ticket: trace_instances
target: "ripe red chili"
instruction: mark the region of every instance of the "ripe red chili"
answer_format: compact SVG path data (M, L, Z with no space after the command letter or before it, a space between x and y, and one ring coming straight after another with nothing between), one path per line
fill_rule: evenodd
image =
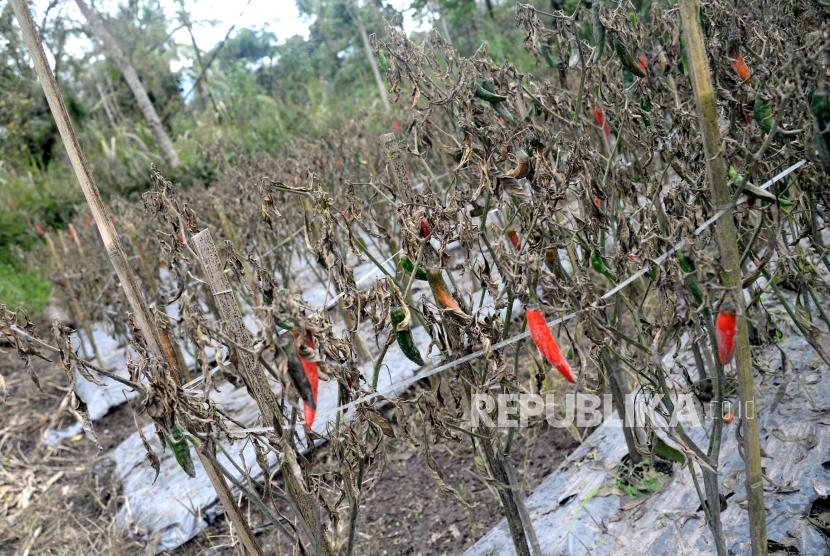
M638 66L641 71L645 74L649 73L647 67L648 63L648 59L645 55L641 55L638 60Z
M68 232L70 239L74 241L76 238L76 234L74 226L70 223L68 227Z
M429 222L426 218L422 218L420 222L420 228L419 233L420 237L425 239L430 237L432 233L431 226Z
M33 227L36 234L41 236L45 233L43 228L37 223L35 223Z
M511 243L516 250L521 250L521 241L519 236L517 232L512 229L506 230L506 234Z
M734 358L736 347L736 328L737 318L733 309L729 307L722 307L719 312L716 318L716 341L718 349L718 358L721 364L725 365L731 362Z
M598 104L594 108L594 118L596 123L603 128L603 131L606 138L609 138L611 133L610 128L605 119L602 109Z
M313 400L316 406L317 400L319 380L318 377L319 368L317 363L303 358L298 349L297 351L298 356L302 365L312 393ZM303 401L305 422L308 427L312 427L316 414L316 409ZM305 345L310 348L314 348L314 343L311 334L307 332L306 337Z
M572 383L576 382L570 366L563 355L547 324L543 314L539 308L528 308L526 311L526 318L531 337L535 344L546 360L560 372L565 379Z

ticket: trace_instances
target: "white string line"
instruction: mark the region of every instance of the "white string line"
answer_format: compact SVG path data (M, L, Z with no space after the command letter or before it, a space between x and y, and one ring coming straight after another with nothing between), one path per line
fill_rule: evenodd
M527 331L497 343L488 348L476 351L457 359L433 368L428 367L408 378L391 384L382 392L378 391L367 394L348 403L334 408L320 415L327 420L341 411L348 411L360 404L372 401L379 397L383 397L408 387L421 380L460 366L488 353L496 351L529 337L530 333ZM661 255L619 284L607 292L591 305L547 322L547 326L554 326L570 320L587 311L598 307L597 302L610 298L631 283L646 273L653 267L659 266L673 254L687 245L685 240L681 240L667 251ZM726 213L728 209L746 202L745 196L717 211L714 215L694 230L693 235L698 236ZM806 160L802 159L778 174L759 187L765 189L806 164ZM267 427L254 427L252 428L232 429L227 432L230 434L264 433L274 429Z
M693 235L698 236L715 222L730 209L747 201L748 197L744 196L732 203L731 203L717 211L714 215L694 230ZM607 292L599 299L604 300L614 295L634 281L646 274L652 267L652 265L647 265ZM787 168L760 186L761 189L766 189L775 183L806 164L806 159L803 159ZM652 261L657 265L660 265L672 255L687 245L686 240L681 240L667 251Z

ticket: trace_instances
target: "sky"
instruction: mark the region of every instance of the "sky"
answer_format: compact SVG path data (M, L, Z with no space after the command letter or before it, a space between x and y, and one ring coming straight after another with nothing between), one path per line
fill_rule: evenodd
M223 39L231 25L236 24L236 28L264 28L274 33L280 43L295 35L308 36L310 26L313 20L301 16L294 0L199 0L185 0L185 5L191 16L194 35L200 50L209 50ZM412 0L389 0L392 6L404 12L404 28L407 33L428 28L429 23L416 20L408 7ZM49 16L59 13L70 17L75 21L82 22L83 18L73 0L63 0ZM83 37L77 37L67 44L67 51L73 54L85 52L91 47ZM106 13L114 13L120 0L97 0L94 4L99 11ZM36 23L41 21L49 0L34 0L33 13ZM159 0L171 22L178 8L176 0ZM178 44L190 45L190 40L186 30L181 29L172 36ZM176 72L182 67L190 65L190 61L183 59L171 63L171 69Z

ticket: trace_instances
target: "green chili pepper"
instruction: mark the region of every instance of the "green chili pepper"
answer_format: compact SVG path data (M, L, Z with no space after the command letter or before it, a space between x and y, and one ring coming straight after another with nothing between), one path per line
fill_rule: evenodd
M613 282L616 283L617 277L611 270L607 268L600 256L596 253L591 255L591 264L594 270L606 277Z
M289 322L279 319L275 319L275 325L281 329L286 330L293 330L293 324Z
M512 123L515 121L512 115L503 104L499 103L493 104L494 110L508 122Z
M654 453L663 459L669 461L673 461L679 463L685 463L686 457L683 453L669 445L658 436L654 434L652 445L654 449Z
M629 96L633 96L636 91L636 85L634 80L634 76L631 72L626 69L623 69L623 80L624 88Z
M645 73L640 68L634 59L628 51L625 45L618 36L615 36L612 41L612 45L616 53L622 64L623 68L635 75L642 78L646 77Z
M178 427L174 425L167 436L166 441L173 453L177 462L189 477L195 477L195 469L190 454L187 442L182 432Z
M595 48L593 58L593 62L599 61L604 52L605 42L605 29L600 19L600 2L594 2L592 6L592 19L593 41Z
M541 53L547 64L552 68L556 68L557 65L553 57L553 53L551 47L547 45L543 45L541 48Z
M770 132L774 120L772 110L770 104L758 93L755 97L753 109L753 117L761 129L766 133Z
M407 327L402 330L397 327L405 320L406 316L404 309L396 306L391 311L390 315L394 333L398 344L401 350L409 360L421 366L425 364L419 351L415 345L411 330Z
M686 275L686 283L695 300L698 305L703 302L703 293L697 278L695 265L691 259L682 252L677 252L677 260L680 267Z
M813 127L814 129L814 140L816 148L826 173L830 174L830 92L827 90L815 90L811 97L811 111L814 117Z
M683 35L681 34L679 39L680 49L680 69L684 76L689 76L689 67L688 62Z
M425 270L419 267L416 269L413 263L409 258L405 256L401 256L399 260L402 268L409 273L415 275L416 279L427 281L428 280L428 276Z
M492 91L492 86L485 81L478 85L475 90L475 96L492 104L496 104L505 101L507 97Z
M768 191L760 188L751 183L741 174L734 168L730 166L728 173L729 177L734 180L737 187L749 196L759 200L771 202L777 202L782 207L786 207L790 206L794 203L784 198L779 197Z

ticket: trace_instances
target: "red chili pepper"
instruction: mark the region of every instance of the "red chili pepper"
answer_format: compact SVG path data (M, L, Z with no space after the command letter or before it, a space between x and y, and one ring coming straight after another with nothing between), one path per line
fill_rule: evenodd
M732 66L736 73L742 81L747 81L751 76L751 71L746 62L743 54L739 52L738 54L732 62Z
M547 324L543 314L539 308L528 308L526 311L526 318L531 337L536 346L548 362L556 368L563 376L567 380L572 383L576 382L570 366L563 355Z
M69 224L68 229L68 233L71 240L75 241L76 237L75 227L71 224Z
M396 133L400 133L402 129L401 122L398 120L394 120L392 124L392 130Z
M725 365L731 362L734 358L736 347L736 328L737 318L733 309L729 307L722 307L719 312L716 318L716 341L718 349L718 358L721 364Z
M645 74L649 73L647 67L648 63L648 59L645 55L641 55L638 60L638 66L641 71Z
M598 104L594 108L594 116L596 124L603 128L603 131L606 138L609 138L611 133L610 128L605 119L602 109Z
M420 222L420 228L419 233L420 237L425 239L430 237L432 233L431 226L429 222L426 218L422 218Z
M36 234L40 235L41 237L45 233L43 228L37 223L35 223L33 227Z
M521 250L521 241L519 236L517 232L512 229L506 230L506 234L511 243L516 250Z
M304 370L311 389L313 400L316 406L319 381L318 376L319 368L317 363L303 358L298 348L297 353ZM303 401L305 422L308 427L312 427L316 414L316 409ZM310 348L314 348L313 336L307 331L305 345Z

